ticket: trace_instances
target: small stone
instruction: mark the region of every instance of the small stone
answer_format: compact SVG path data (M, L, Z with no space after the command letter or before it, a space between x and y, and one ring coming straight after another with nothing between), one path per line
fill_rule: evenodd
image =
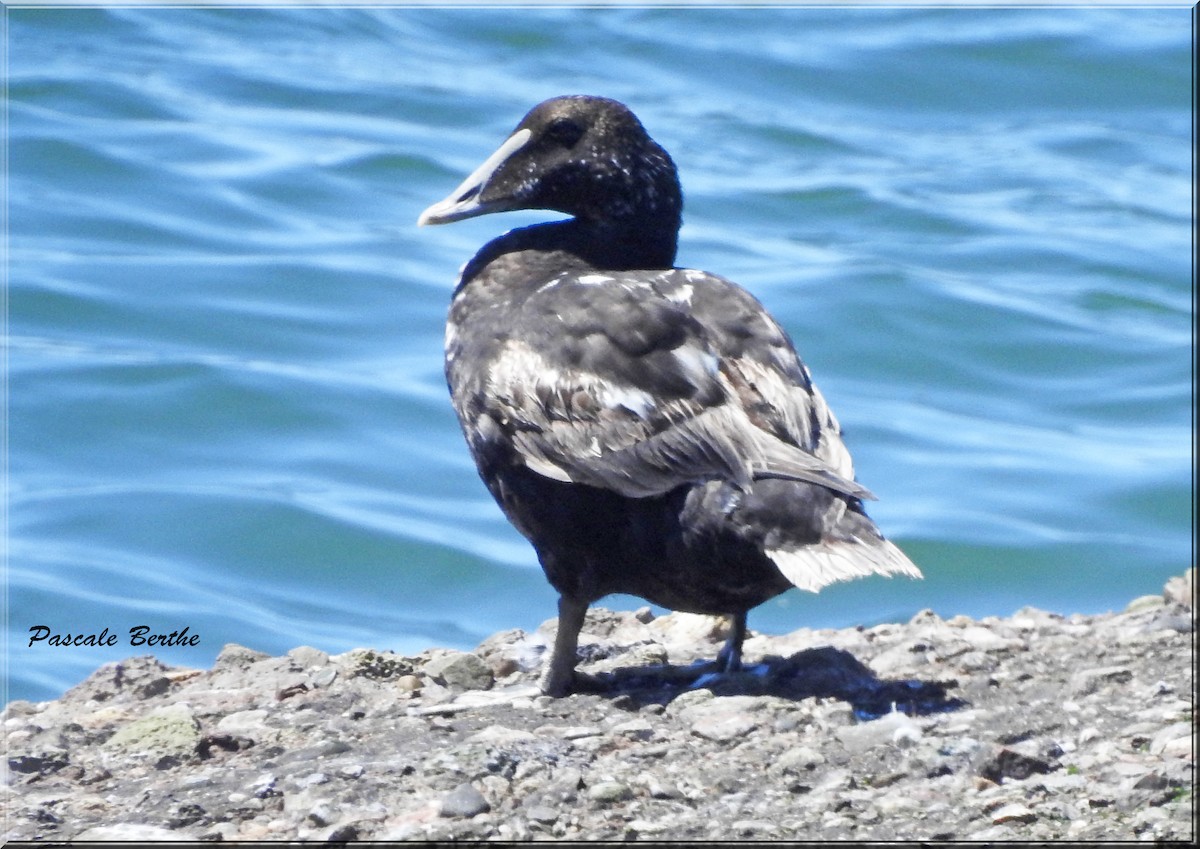
M788 775L802 775L825 763L827 759L817 750L803 745L799 745L788 749L768 765L768 772L778 772Z
M1169 783L1167 778L1160 773L1152 772L1142 776L1133 784L1133 788L1139 790L1150 790L1152 791L1165 789Z
M675 698L665 707L665 712L670 715L683 715L694 708L714 701L714 695L712 691L704 688L699 688L686 691Z
M1044 759L1006 747L1001 747L992 751L983 759L978 768L978 774L988 780L999 784L1006 778L1017 780L1024 780L1035 774L1045 774L1051 771L1053 765Z
M643 624L647 624L651 622L655 619L655 615L650 607L644 606L635 610L633 615L636 620Z
M731 828L736 834L771 834L778 831L778 827L769 822L758 820L739 820L732 823Z
M1145 595L1134 599L1128 603L1124 611L1126 613L1132 613L1159 608L1166 604L1166 600L1162 594L1156 595Z
M163 841L187 841L197 839L187 832L143 823L121 823L117 824L94 826L76 834L73 838L73 842L132 842L145 843Z
M612 804L633 798L633 791L626 785L616 781L602 781L589 787L586 794L588 799L603 804Z
M536 735L531 732L520 729L515 729L500 725L491 725L469 736L467 741L494 745L519 743L537 739Z
M405 692L412 693L421 690L421 680L417 675L408 674L399 676L396 680L396 684L397 688Z
M1188 569L1183 576L1178 576L1171 579L1165 585L1163 595L1165 600L1172 604L1184 605L1189 608L1193 606L1195 595L1194 579L1195 571L1194 567Z
M566 740L577 740L585 738L602 736L604 734L603 729L596 726L574 726L563 729L560 736Z
M162 756L167 755L190 755L200 741L199 724L186 704L178 703L154 711L142 718L130 722L123 726L104 744L104 748L114 751Z
M301 646L288 650L287 654L301 669L310 669L314 667L322 667L329 663L329 655L324 651L308 646Z
M835 731L837 737L849 751L856 753L864 752L876 746L890 744L908 747L921 739L922 733L919 725L906 715L896 710L876 720L840 728Z
M677 787L672 784L664 784L657 780L652 778L647 785L647 791L652 798L659 799L678 799L683 798L683 794Z
M1089 695L1095 692L1105 683L1121 684L1128 683L1133 677L1132 671L1121 665L1084 670L1077 673L1071 678L1071 688L1079 695Z
M217 724L217 729L221 731L246 733L258 730L262 728L266 719L271 714L266 710L258 709L233 712L225 716Z
M232 822L217 822L210 826L208 831L199 835L199 840L207 843L233 841L238 830L238 826Z
M992 823L996 825L1011 822L1032 823L1037 819L1036 815L1027 807L1023 804L1016 802L1004 805L992 812Z
M269 658L269 654L255 650L233 643L228 643L222 649L215 660L213 671L226 670L244 670L255 662Z
M318 688L327 688L332 685L336 678L338 673L337 668L332 666L326 666L313 674L311 679L314 686Z
M722 712L704 716L694 722L691 727L692 734L716 742L727 742L744 738L759 726L759 722L753 718L737 712Z
M1190 743L1192 731L1191 724L1186 722L1177 722L1158 731L1150 741L1148 749L1151 754L1164 754L1168 745L1181 738L1186 738Z
M435 658L426 663L423 670L426 675L438 683L451 688L471 690L486 690L491 688L494 682L492 669L476 654L464 652L448 652L443 655Z
M1135 823L1144 827L1151 826L1161 823L1169 819L1169 815L1160 807L1150 807L1140 810L1135 818Z
M986 652L1009 650L1013 649L1021 645L1021 640L1003 637L991 629L976 625L964 628L957 635L970 644L974 649Z
M334 818L334 815L326 804L318 804L307 814L307 820L317 827L323 827L331 824Z
M526 816L532 821L544 824L552 824L558 820L559 816L558 810L545 805L535 805L526 809Z
M536 735L553 737L566 740L577 740L590 737L603 736L604 730L597 726L563 726L548 724L537 727L534 732Z
M1165 758L1178 758L1190 761L1194 759L1194 739L1191 734L1187 734L1168 741L1162 747L1161 755Z
M468 783L463 783L442 798L438 814L443 817L457 817L468 818L489 811L491 807L485 798L475 787Z
M644 741L651 739L654 735L654 729L649 722L642 718L636 718L615 725L612 729L613 734L624 736L637 740Z
M358 841L359 835L357 827L353 824L344 824L333 829L325 839L325 844L333 846Z

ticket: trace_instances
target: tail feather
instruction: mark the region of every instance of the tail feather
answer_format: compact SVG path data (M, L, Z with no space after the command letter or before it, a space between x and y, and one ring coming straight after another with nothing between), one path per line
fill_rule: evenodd
M858 536L848 539L824 540L819 543L793 549L767 550L767 554L787 579L798 588L815 593L829 584L874 574L889 576L899 574L914 578L924 577L918 567L891 542L881 537L865 540Z

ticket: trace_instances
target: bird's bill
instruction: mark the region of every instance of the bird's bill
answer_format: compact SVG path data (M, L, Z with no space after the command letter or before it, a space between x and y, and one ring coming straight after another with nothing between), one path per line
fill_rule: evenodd
M508 208L503 200L487 202L479 200L488 182L509 158L527 143L532 134L529 129L520 129L511 136L446 198L432 205L422 212L417 221L419 226L449 223L493 212L502 211Z

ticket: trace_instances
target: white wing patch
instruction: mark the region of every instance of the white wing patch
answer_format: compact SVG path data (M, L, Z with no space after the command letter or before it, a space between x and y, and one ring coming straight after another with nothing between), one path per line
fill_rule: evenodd
M492 363L487 375L487 391L494 397L510 399L522 397L538 384L553 385L561 383L563 379L561 372L538 353L523 343L509 341Z
M680 365L688 381L695 387L701 387L710 382L718 369L718 360L713 354L694 345L683 345L671 352L673 357Z
M547 389L552 396L568 390L586 393L610 410L623 409L641 418L646 418L656 404L652 394L633 386L618 384L590 372L580 371L563 372L526 344L518 341L509 341L493 363L487 375L487 391L495 397L509 399L536 397Z
M654 397L649 393L633 387L625 387L602 381L594 375L586 375L595 378L599 391L598 396L602 404L609 409L624 409L643 419L647 418L655 403Z
M683 285L666 295L667 299L674 303L690 306L694 293L694 287L689 283Z

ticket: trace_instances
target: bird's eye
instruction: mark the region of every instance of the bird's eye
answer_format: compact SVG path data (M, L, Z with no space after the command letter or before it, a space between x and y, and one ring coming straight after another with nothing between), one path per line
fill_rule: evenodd
M545 134L548 139L566 148L571 148L577 143L584 133L584 127L574 120L569 118L556 118L547 127Z

